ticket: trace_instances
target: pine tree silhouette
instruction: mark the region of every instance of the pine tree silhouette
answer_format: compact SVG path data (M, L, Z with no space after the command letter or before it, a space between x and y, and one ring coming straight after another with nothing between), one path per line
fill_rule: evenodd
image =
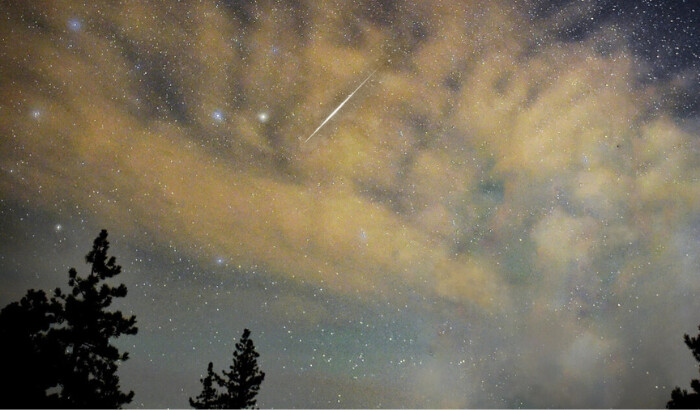
M253 342L250 338L250 330L245 329L241 339L236 345L236 349L233 354L233 363L230 367L230 372L222 372L226 377L224 386L228 391L223 397L224 407L231 408L245 408L254 407L256 403L255 397L258 393L261 384L265 377L265 373L260 371L257 364L257 359L259 355L255 350Z
M233 362L228 371L223 371L223 377L212 371L213 365L209 363L206 377L200 380L204 386L201 394L194 400L189 398L190 405L196 408L254 408L257 402L255 398L259 391L260 386L266 374L260 370L257 364L257 359L259 355L255 350L254 344L250 337L250 329L245 329L239 342L235 344L236 349L233 353ZM212 384L215 383L224 390L221 394Z
M694 392L688 394L687 390L676 387L672 392L672 399L667 403L666 408L670 409L689 408L700 408L700 380L694 378L691 382L691 386ZM691 337L686 333L683 338L685 343L691 351L696 361L700 362L700 334L696 337ZM700 331L700 326L698 328Z
M29 290L21 300L7 305L0 313L0 348L4 353L0 374L0 407L11 408L35 408L56 407L56 403L47 397L47 390L56 385L62 361L57 359L63 355L61 347L48 333L52 325L61 322L61 307L55 300L50 302L43 291Z
M219 395L214 384L221 386L223 383L223 379L213 371L213 363L209 362L207 370L207 376L199 380L203 386L203 390L195 399L189 398L190 407L191 406L196 409L213 409L220 408Z
M73 267L69 271L70 294L65 294L58 288L49 302L43 291L30 290L21 301L10 304L0 312L0 347L11 356L1 370L3 383L0 392L1 405L9 407L31 407L116 408L130 402L133 397L133 392L126 393L120 392L119 379L116 374L119 363L128 359L128 353L121 354L111 343L111 339L124 334L136 334L135 317L124 318L120 311L111 312L106 310L111 304L113 298L126 296L127 290L123 284L115 287L103 282L121 273L121 267L115 263L115 258L106 256L109 245L106 231L102 230L94 242L92 251L86 256L86 262L91 265L90 275L82 279ZM13 381L18 375L21 379Z

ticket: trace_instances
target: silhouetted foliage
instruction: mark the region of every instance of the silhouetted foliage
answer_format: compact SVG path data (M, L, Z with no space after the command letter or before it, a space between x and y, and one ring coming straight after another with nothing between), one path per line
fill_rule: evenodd
M223 373L226 378L224 386L228 392L223 396L224 402L224 407L231 408L245 408L252 407L256 405L255 397L259 391L260 385L264 379L265 373L258 368L257 361L259 355L255 350L253 342L250 338L250 330L245 329L240 340L236 345L236 349L233 354L233 363L229 368L229 372L224 371Z
M55 386L60 372L61 360L55 360L64 353L53 338L48 336L49 331L53 325L62 321L61 306L56 300L49 301L43 291L29 290L21 300L7 305L0 313L0 348L4 355L0 372L0 406L5 407L32 407L36 408L56 406L54 396L50 399L47 395L47 389Z
M209 362L207 370L207 376L199 380L203 386L203 390L195 399L189 398L190 407L191 406L196 409L221 408L219 403L220 401L219 394L214 386L214 382L219 386L223 385L223 379L213 371L213 363Z
M110 343L110 339L125 334L136 334L135 317L124 318L120 311L112 312L106 310L111 304L113 298L126 296L127 291L124 284L114 287L103 282L121 273L121 267L115 263L115 258L106 256L109 245L106 231L102 230L94 242L92 250L86 256L86 262L91 265L90 275L82 279L73 267L69 271L70 292L66 295L58 287L49 301L43 291L29 290L20 302L11 303L0 312L0 348L5 353L0 384L0 404L5 407L33 407L116 408L130 402L134 392L124 393L120 391L119 379L116 374L119 363L128 359L128 353L120 354L117 348Z
M687 390L676 387L672 392L672 399L667 403L666 408L670 409L687 408L700 408L700 380L694 378L691 382L691 386L694 392L688 393ZM691 337L686 333L683 338L685 343L691 351L696 361L700 362L700 334L696 337ZM700 326L698 328L700 331Z
M203 390L195 399L189 398L190 405L196 408L254 408L256 404L255 396L259 393L260 386L266 374L260 370L257 364L257 359L260 355L255 351L255 347L250 337L250 330L245 329L239 342L235 344L236 349L233 353L233 362L228 371L223 371L223 377L214 372L212 362L209 363L206 377L200 380L203 385ZM219 392L214 386L215 382L224 392Z

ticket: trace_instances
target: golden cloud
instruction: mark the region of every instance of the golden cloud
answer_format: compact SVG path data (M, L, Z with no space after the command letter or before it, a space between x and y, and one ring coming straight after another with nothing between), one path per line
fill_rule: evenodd
M12 18L3 26L1 127L4 136L0 184L3 194L17 200L41 201L48 210L57 199L92 210L99 219L133 236L143 229L169 238L204 259L225 253L242 265L264 265L273 272L341 292L376 292L390 296L399 282L439 297L488 308L508 305L507 270L499 259L499 248L507 249L514 235L537 244L535 254L520 251L537 266L552 272L565 269L569 263L593 258L603 219L614 219L636 201L635 218L647 220L663 215L671 220L698 207L697 167L684 152L691 138L666 117L650 121L645 106L658 94L634 83L630 53L617 43L608 53L599 53L593 41L563 45L514 11L494 5L485 9L477 4L402 4L393 26L363 15L362 7L341 2L335 14L313 2L286 7L264 2L238 14L208 0L186 7L134 1L101 13L96 9L80 14L85 29L74 33L65 27L74 12L64 3L24 5L11 10ZM380 71L308 145L301 142L371 70ZM561 205L534 208L533 203L555 201L553 191L563 192L584 215L573 215ZM466 234L478 232L475 248L463 244ZM23 23L21 18L37 20L35 25Z

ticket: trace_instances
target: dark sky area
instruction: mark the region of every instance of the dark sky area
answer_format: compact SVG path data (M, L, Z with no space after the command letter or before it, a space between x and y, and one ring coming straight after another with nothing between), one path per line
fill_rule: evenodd
M674 385L686 387L698 368L681 339L700 325L700 40L699 1L369 1L158 1L118 1L3 1L0 11L0 306L19 299L30 288L49 289L66 284L69 266L85 273L84 257L101 228L106 229L129 293L116 307L137 317L140 332L116 341L131 357L119 368L123 388L136 391L131 407L186 407L210 361L227 368L236 339L249 327L266 375L257 403L262 407L664 407ZM312 138L304 142L355 89L353 95Z

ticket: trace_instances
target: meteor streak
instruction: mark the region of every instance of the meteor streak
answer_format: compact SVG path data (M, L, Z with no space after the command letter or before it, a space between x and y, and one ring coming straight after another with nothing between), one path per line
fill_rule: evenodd
M304 142L305 144L309 140L329 121L343 106L373 75L377 70L376 68L352 93L326 118L319 126Z

